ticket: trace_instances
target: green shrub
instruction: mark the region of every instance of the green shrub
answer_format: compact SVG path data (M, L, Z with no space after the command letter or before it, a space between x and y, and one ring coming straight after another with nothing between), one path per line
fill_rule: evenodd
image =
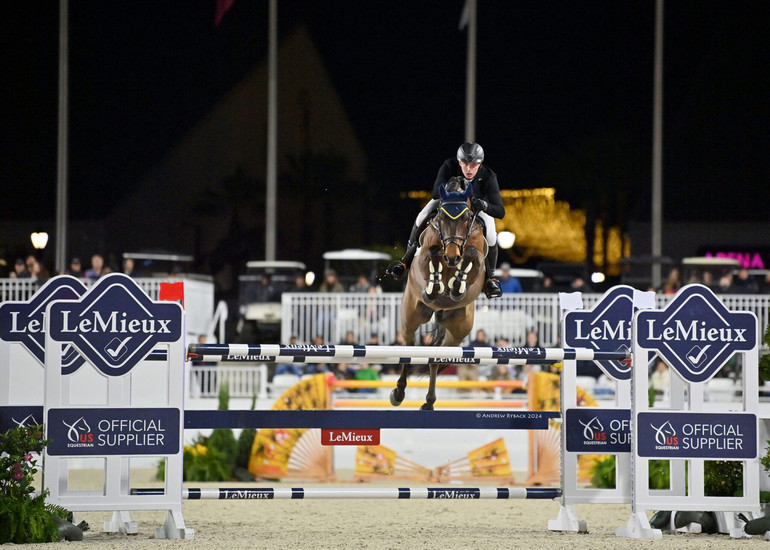
M22 544L44 542L59 542L60 536L54 516L65 519L69 512L61 507L46 504L45 499L49 492L45 491L34 497L33 476L38 471L33 453L41 453L48 441L43 439L43 426L38 426L14 428L0 435L0 527L0 544L9 543Z

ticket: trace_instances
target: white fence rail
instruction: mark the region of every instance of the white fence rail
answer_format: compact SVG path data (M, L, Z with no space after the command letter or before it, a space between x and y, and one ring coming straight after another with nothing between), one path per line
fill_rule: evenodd
M281 342L288 343L291 336L296 336L299 343L310 343L319 335L325 343L335 344L343 341L348 330L353 332L356 344L368 344L374 336L379 344L392 344L399 328L401 293L366 294L352 293L285 293L282 297L282 323ZM559 326L560 312L557 293L524 293L508 295L492 300L482 297L477 300L474 328L464 344L468 344L478 329L484 329L493 344L499 338L506 338L511 346L523 346L527 331L534 330L539 334L539 345L546 347L559 346ZM728 309L751 311L758 316L761 335L765 332L769 320L770 294L740 295L723 293L720 298ZM596 303L602 294L583 294L584 305L588 307ZM662 308L672 297L667 295L656 295L657 305ZM430 324L422 330L431 330Z
M189 398L214 398L218 397L220 390L224 385L228 386L230 398L251 398L255 396L259 399L268 399L268 368L265 364L251 365L234 365L219 364L215 365L193 365L187 370L188 376L187 385Z

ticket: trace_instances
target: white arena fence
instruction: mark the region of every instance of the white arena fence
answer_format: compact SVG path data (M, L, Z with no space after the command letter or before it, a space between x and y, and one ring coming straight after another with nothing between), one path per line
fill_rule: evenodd
M342 343L348 330L353 332L356 344L369 344L373 335L382 346L392 344L399 329L401 293L307 293L285 293L282 297L282 321L281 342L288 343L291 336L296 336L299 343L311 343L316 336L320 336L326 344ZM534 330L539 334L539 346L554 347L559 345L560 313L558 293L523 293L504 296L491 300L481 296L477 301L474 327L463 345L468 345L478 329L484 329L492 345L500 338L506 338L510 346L523 346L527 331ZM741 295L722 293L719 297L729 310L752 311L758 318L762 335L769 322L770 294ZM582 294L584 307L591 307L602 297L601 293ZM657 294L655 307L663 308L673 296ZM429 323L420 330L428 331L434 327ZM762 345L762 351L767 352L767 347Z

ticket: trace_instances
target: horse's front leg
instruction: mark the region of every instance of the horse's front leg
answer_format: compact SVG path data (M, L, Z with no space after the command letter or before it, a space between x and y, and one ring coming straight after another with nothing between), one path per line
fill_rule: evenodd
M396 388L393 389L390 394L390 401L392 406L399 406L403 401L405 397L405 390L407 383L408 374L411 366L405 363L401 365L402 367L401 374L396 384Z
M463 259L457 267L456 271L450 279L447 285L449 290L449 295L452 300L457 302L463 299L465 296L467 288L467 280L468 274L473 267L473 262L469 259Z
M426 303L433 303L439 294L443 294L445 289L442 278L443 264L437 259L431 258L428 263L429 267L429 273L425 288L422 293L422 300Z
M438 364L430 364L429 369L430 377L428 391L426 395L426 402L421 406L421 410L434 410L434 404L436 400L436 382L439 366Z

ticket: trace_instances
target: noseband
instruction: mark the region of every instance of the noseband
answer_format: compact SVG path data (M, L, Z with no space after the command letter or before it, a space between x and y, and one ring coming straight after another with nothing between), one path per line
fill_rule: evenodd
M477 215L475 211L470 221L467 225L466 235L454 235L444 236L442 225L440 218L444 215L450 219L455 220L459 218L468 210L467 202L455 201L449 201L440 203L438 215L434 219L433 225L438 232L442 247L442 252L446 253L446 249L449 244L456 244L459 248L460 256L463 255L465 246L472 232ZM444 206L457 206L461 207L461 211L457 214L453 216L449 212Z

